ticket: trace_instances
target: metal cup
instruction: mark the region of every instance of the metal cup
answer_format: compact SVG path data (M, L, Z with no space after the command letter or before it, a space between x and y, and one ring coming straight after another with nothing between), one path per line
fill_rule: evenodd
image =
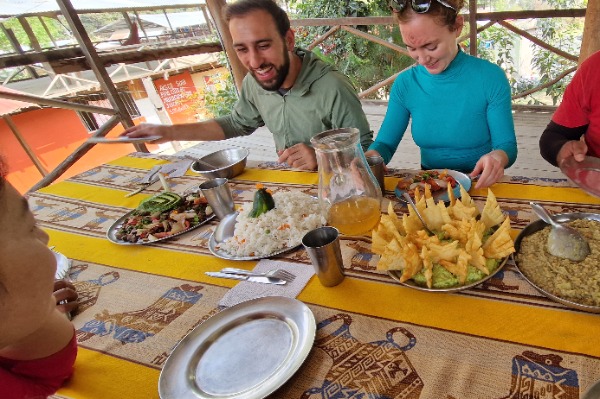
M339 284L344 278L343 267L343 263L339 241L339 232L335 227L325 226L310 231L302 238L302 243L308 253L316 273L322 285L329 287Z
M199 187L203 195L204 195L213 211L219 219L221 219L230 214L235 212L234 202L232 196L228 183L228 179L224 178L215 178L215 179L204 181Z
M384 179L384 161L382 157L378 155L373 155L371 156L367 156L367 162L381 189L383 194L385 190Z

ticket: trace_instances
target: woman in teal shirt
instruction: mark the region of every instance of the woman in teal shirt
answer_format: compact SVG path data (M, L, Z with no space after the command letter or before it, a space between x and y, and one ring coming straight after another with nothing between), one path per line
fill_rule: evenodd
M417 60L417 65L401 73L393 83L386 115L375 141L369 148L367 155L378 152L388 163L397 148L411 119L411 129L414 141L421 149L421 164L424 169L446 168L469 173L471 177L480 176L476 188L488 187L498 181L504 174L504 169L514 163L517 155L517 147L511 108L510 86L503 70L495 64L463 53L456 44L464 23L463 17L457 13L464 6L464 0L390 0L390 5L399 24L400 30L410 56Z

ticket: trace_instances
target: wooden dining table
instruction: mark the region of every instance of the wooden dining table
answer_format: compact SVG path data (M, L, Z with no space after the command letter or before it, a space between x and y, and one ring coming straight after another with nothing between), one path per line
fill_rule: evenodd
M431 293L404 286L376 268L378 257L370 251L371 237L367 236L341 236L345 279L336 287L325 287L313 276L296 298L310 308L316 320L316 337L308 355L295 374L268 397L277 398L452 398L456 399L485 398L579 398L600 376L600 315L569 308L542 295L521 276L512 259L493 277L471 289L453 293ZM134 153L29 194L27 198L40 226L50 234L50 245L73 261L69 276L79 293L79 309L73 316L79 350L73 376L55 396L59 398L159 398L158 385L160 373L174 347L190 332L224 310L218 303L238 282L204 275L230 265L252 270L258 261L229 261L213 256L206 245L219 221L215 220L180 236L149 245L117 245L106 238L112 223L138 205L141 200L162 190L160 182L133 196L126 197L153 166L176 161L174 156ZM507 176L491 187L503 211L510 217L513 236L535 219L528 201L538 201L553 213L574 212L600 213L600 199L590 196L565 179L541 179ZM237 206L251 201L257 182L272 190L297 191L313 195L317 193L318 173L290 170L274 162L251 164L229 182ZM390 200L397 214L408 212L393 191L399 178L415 171L391 169L385 177L384 212ZM170 181L172 191L180 193L197 187L205 179L190 171ZM279 255L275 258L309 268L310 260L302 247ZM481 210L488 190L471 188L470 193Z

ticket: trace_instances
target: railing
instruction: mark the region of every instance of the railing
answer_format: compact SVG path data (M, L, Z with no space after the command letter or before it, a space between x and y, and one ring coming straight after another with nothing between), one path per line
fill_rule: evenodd
M463 43L469 40L469 52L473 55L477 56L477 35L496 24L569 61L577 62L579 56L570 54L546 42L515 26L510 20L514 20L538 18L585 18L586 9L568 9L566 10L547 10L475 13L464 15L469 25L469 34L459 37L459 43ZM291 21L292 27L331 27L326 33L316 38L308 47L312 49L322 44L339 32L343 31L386 47L404 55L408 55L406 48L390 42L372 34L357 29L352 26L392 25L396 23L390 15L389 17L360 17L299 19ZM513 100L522 98L545 89L555 84L568 75L576 70L576 66L567 69L549 81L535 87L513 95ZM385 86L390 85L401 71L360 92L359 97L364 99ZM486 21L482 26L478 26L477 21Z

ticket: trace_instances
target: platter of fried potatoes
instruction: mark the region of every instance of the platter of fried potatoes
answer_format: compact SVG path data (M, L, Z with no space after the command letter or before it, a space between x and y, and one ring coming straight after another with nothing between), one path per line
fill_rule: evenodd
M388 213L382 215L379 225L372 232L372 252L380 256L377 265L377 270L386 271L393 278L403 285L421 290L449 292L463 290L477 285L485 281L501 270L509 256L515 251L513 239L510 235L510 219L503 214L492 191L488 189L488 193L484 209L480 212L474 201L461 185L461 198L457 200L452 191L448 190L449 202L435 202L427 185L422 196L419 190L415 190L415 204L433 235L428 234L413 209L409 207L409 213L398 217L394 211L391 201L388 207Z

